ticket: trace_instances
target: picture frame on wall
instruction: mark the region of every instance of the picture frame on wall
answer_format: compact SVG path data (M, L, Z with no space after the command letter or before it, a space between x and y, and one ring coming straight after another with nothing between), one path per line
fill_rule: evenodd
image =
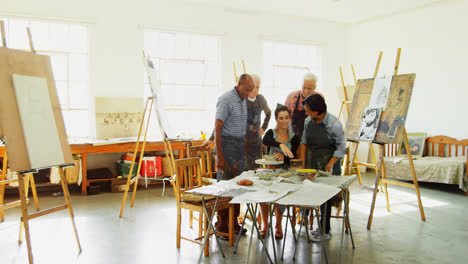
M426 133L408 133L408 141L410 146L412 158L419 158L423 156L424 150L425 145ZM407 156L406 148L404 142L403 138L402 138L398 149L397 156Z

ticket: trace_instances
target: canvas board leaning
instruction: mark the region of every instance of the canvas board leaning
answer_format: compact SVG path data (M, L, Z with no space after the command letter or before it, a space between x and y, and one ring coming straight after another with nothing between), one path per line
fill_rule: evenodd
M9 161L9 166L12 171L24 171L73 163L70 147L68 143L64 122L52 72L49 56L0 47L0 128L6 140L6 149Z

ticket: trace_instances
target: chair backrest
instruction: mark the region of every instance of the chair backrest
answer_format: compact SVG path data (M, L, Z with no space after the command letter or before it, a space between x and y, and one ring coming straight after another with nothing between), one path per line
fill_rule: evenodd
M181 194L186 191L196 188L201 187L201 165L200 158L191 158L181 159L175 160L175 165L176 177L174 177L174 182L173 186L177 203L180 203L181 199Z
M204 147L200 146L192 146L190 142L187 146L187 156L190 157L199 157L201 160L201 169L202 177L208 178L212 178L213 172L212 162L211 155L211 149L205 149Z
M399 144L385 144L385 151L384 156L387 157L392 157L397 155Z
M459 152L461 155L465 155L466 151L466 147L468 144L468 139L463 140L459 141L454 138L452 138L445 136L436 136L432 137L428 137L426 140L427 151L427 155L433 156L444 157L452 157L452 153L454 153L454 157L459 156Z

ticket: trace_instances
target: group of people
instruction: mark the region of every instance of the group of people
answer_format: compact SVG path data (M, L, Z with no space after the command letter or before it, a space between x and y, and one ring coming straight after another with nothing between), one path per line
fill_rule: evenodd
M339 120L334 116L327 112L327 106L323 95L316 91L317 83L317 76L309 72L304 75L301 89L288 95L284 105L278 103L274 113L276 127L265 132L268 126L271 115L271 111L266 100L259 92L261 81L258 75L242 74L239 78L236 86L219 97L216 108L216 118L214 131L210 139L204 142L204 146L208 148L214 142L216 147L217 163L217 180L229 180L239 175L246 170L251 170L256 168L255 160L262 157L262 144L268 147L268 154L274 155L275 159L284 161L284 166L288 168L290 159L301 158L304 162L305 168L317 169L331 172L336 175L341 174L340 160L344 157L346 146L343 128ZM227 210L218 211L216 227L218 231L227 233L229 220ZM285 208L277 207L275 212L276 216L275 235L276 240L283 238L281 221ZM321 214L326 217L325 234L324 239L330 239L330 227L331 205L328 200L327 212ZM268 211L266 205L261 205L261 212L264 225L261 235L265 235L268 224ZM236 224L234 228L236 234L244 234L246 229L241 230L240 225ZM320 241L320 235L313 231L311 240ZM239 214L240 209L238 204L234 210L235 220ZM265 117L262 124L261 115L264 111Z

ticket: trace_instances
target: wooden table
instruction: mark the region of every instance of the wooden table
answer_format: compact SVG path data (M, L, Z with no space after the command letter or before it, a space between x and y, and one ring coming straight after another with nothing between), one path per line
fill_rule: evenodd
M90 182L97 181L101 181L104 179L88 180L87 177L87 154L109 153L132 152L134 151L136 142L130 142L126 143L118 143L103 145L94 145L90 143L78 144L70 144L72 154L78 154L82 155L82 183L81 187L82 191L82 194L87 194L87 188L90 184ZM171 144L173 151L178 151L178 155L174 158L182 159L185 158L186 146L191 141L171 141ZM164 151L164 142L146 142L145 151ZM5 157L5 146L0 146L0 157ZM141 151L141 144L139 149Z

